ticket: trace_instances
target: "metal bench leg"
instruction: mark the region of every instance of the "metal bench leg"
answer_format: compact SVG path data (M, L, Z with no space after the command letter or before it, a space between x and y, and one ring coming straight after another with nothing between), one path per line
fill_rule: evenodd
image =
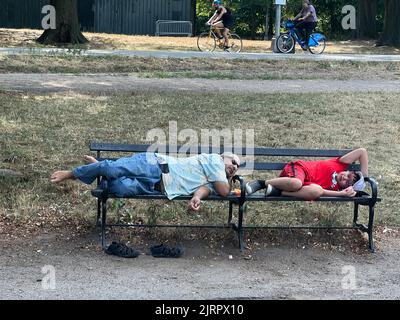
M244 204L240 204L239 207L238 223L237 230L239 243L239 247L242 252L244 248L244 246L243 241L244 243L243 226L244 207Z
M99 227L100 225L101 206L101 200L99 197L97 200L97 212L96 227ZM99 187L100 183L100 177L97 177L96 182L97 180L97 187ZM100 152L98 150L97 154L97 158L101 157L100 156Z
M354 210L353 225L355 226L357 225L358 217L359 208L359 204L355 203L354 204Z
M101 240L102 248L105 249L106 247L106 220L107 208L107 204L106 206L107 199L103 200L101 200Z
M231 200L229 203L229 211L228 220L227 224L230 225L232 221L233 209L233 203Z
M369 206L369 217L368 228L369 246L370 251L373 253L375 252L373 237L373 229L374 211L374 206Z
M99 199L97 199L97 214L96 223L96 227L99 227L101 223L100 221L101 211L101 200Z

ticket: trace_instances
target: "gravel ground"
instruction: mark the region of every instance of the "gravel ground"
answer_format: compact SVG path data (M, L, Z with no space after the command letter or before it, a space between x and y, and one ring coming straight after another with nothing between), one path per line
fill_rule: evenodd
M400 272L398 266L400 255L400 239L398 230L380 228L376 233L378 250L373 254L366 250L365 241L358 231L352 231L343 238L343 231L337 231L333 237L348 239L337 246L324 249L321 245L324 240L316 235L312 245L298 237L293 243L278 241L272 243L265 237L255 237L251 250L241 253L232 241L218 241L213 244L202 240L191 241L185 240L179 242L186 253L179 259L155 258L148 254L152 239L145 239L142 244L135 246L142 254L138 258L128 259L107 255L100 249L98 235L94 230L72 237L68 231L60 233L43 231L34 235L2 234L0 242L2 253L0 260L1 277L0 282L0 299L133 299L137 300L158 299L169 300L232 299L400 299ZM349 246L354 239L362 240L356 248ZM54 270L55 283L47 281Z

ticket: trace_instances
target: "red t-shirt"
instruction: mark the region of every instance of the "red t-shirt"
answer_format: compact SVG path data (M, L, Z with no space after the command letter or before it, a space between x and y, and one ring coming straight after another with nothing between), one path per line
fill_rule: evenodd
M302 161L304 160L295 161L294 164L302 167L306 175L304 185L315 184L320 185L323 189L330 190L339 191L339 186L336 180L337 174L341 172L346 170L349 166L349 164L344 163L339 160L341 158L334 158L332 159L316 161Z

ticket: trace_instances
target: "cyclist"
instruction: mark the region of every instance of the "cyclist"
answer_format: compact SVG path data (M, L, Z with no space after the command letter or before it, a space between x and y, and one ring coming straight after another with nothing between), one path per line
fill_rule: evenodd
M213 7L216 7L216 10L212 17L207 21L206 25L211 25L216 28L216 32L219 39L224 39L224 48L225 50L229 48L229 43L228 36L229 30L233 28L234 24L234 21L231 9L227 7L222 6L222 0L214 0L212 4ZM221 36L221 29L223 29L223 32Z
M302 49L306 51L308 48L308 43L309 37L315 28L318 21L315 8L312 4L310 0L302 0L302 9L298 15L294 19L295 24L297 33L302 41L303 40L304 44L302 45Z

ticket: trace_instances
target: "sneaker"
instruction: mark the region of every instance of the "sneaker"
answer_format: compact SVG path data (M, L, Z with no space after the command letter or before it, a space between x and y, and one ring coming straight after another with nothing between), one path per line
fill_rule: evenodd
M274 187L272 185L268 184L265 191L265 196L281 196L281 190Z
M115 255L120 257L129 258L135 258L139 256L140 252L122 243L120 243L113 241L105 251L107 254L111 255Z
M246 185L246 191L247 195L249 195L258 191L265 188L265 181L263 180L253 180L255 181L248 182Z

